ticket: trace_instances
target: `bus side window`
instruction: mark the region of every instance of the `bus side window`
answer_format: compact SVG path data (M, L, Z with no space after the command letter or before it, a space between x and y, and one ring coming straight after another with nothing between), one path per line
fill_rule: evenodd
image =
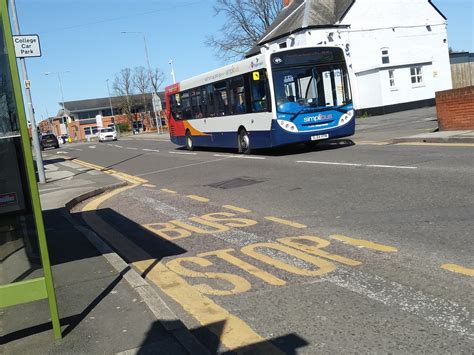
M216 112L217 116L224 116L229 114L229 104L228 100L227 83L226 81L222 81L214 84L215 94L215 102Z
M206 89L207 88L203 87L198 88L198 89L201 95L200 96L200 100L199 104L201 112L203 117L210 117L208 116L207 97Z
M246 113L246 103L245 98L244 81L243 76L238 76L230 80L230 101L233 114L241 114Z
M263 112L267 111L267 96L266 71L260 70L261 71L254 72L249 76L250 82L250 87L252 108L252 112Z
M192 118L191 101L190 96L188 91L181 93L182 109L182 117L187 120Z
M192 118L196 119L203 118L203 114L201 110L201 92L199 88L198 89L194 89L190 91L191 96L192 116Z
M170 95L170 107L172 115L175 120L181 120L182 118L181 102L180 97L180 93L176 93L178 94Z
M214 94L214 86L212 85L208 85L206 86L207 98L207 109L208 117L215 117L216 115L215 105Z

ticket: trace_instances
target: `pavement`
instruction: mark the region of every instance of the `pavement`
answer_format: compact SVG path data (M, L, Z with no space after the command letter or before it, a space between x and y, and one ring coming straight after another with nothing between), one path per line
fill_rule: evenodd
M46 153L44 159L47 183L39 186L50 256L62 329L63 340L54 341L49 315L49 308L46 300L12 307L2 310L2 348L0 352L4 354L55 354L74 353L173 354L206 353L205 349L200 345L147 282L105 244L87 227L71 217L68 210L84 199L127 184L108 174L78 165L57 155L53 156ZM17 270L18 275L8 274L9 281L26 280L43 275L38 264L19 262L20 256L5 260L16 265L6 265L5 270Z

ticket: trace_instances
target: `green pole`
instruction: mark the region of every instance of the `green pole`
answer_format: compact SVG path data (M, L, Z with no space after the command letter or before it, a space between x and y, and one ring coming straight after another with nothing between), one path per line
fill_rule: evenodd
M24 160L25 165L28 176L28 181L37 233L38 237L42 264L44 272L44 276L54 335L57 340L62 338L59 318L52 274L47 245L44 225L34 165L29 137L29 133L24 106L23 99L13 41L9 14L7 0L0 0L0 10L5 39L10 70L19 122ZM36 135L36 132L31 133Z

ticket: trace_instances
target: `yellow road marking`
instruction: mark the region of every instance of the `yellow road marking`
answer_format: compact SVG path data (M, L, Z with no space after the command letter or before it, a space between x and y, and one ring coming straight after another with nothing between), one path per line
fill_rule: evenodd
M388 246L365 240L352 238L342 235L337 234L335 235L331 235L329 239L333 239L341 241L346 244L363 247L366 248L379 251L386 252L397 252L398 250L397 248L390 246Z
M276 217L266 216L268 217L264 217L265 219L278 223L290 226L296 228L302 229L307 227L306 225L280 218Z
M282 286L286 284L286 282L275 276L259 268L254 265L250 264L235 256L230 254L236 250L233 249L223 249L225 250L220 250L202 253L197 255L199 257L214 256L226 261L235 266L266 282L271 285L278 286Z
M425 142L427 143L415 142L400 142L402 143L397 143L397 145L419 146L434 146L453 147L474 147L474 143L433 143Z
M153 188L157 187L155 186L157 185L149 184L143 184L144 187Z
M161 191L173 194L177 194L177 192L173 190L167 189L161 189Z
M82 209L82 211L88 211L95 210L104 202L115 195L119 194L122 192L135 187L139 185L135 184L131 185L120 188L109 192L99 196L86 204Z
M366 145L388 145L389 143L390 142L382 141L356 141L355 144Z
M242 208L231 205L224 205L221 207L238 212L245 213L250 213L251 211L247 209Z
M159 262L146 276L153 282L164 292L175 301L182 306L184 310L190 314L204 326L217 335L222 343L230 350L237 349L261 343L258 347L258 352L272 354L283 354L280 350L267 342L241 319L231 314L226 310L198 291L190 285L182 278ZM146 270L146 263L142 266L137 263L132 263L142 272Z
M130 175L122 172L118 172L118 171L101 166L87 162L77 159L73 159L72 161L80 165L96 170L109 174L113 175L121 179L133 184L141 184L146 183L149 181L139 177Z
M474 276L474 269L464 267L459 265L453 264L444 264L440 267L442 268L449 271L463 274L469 276Z
M104 221L96 214L86 214L85 219L93 225L95 229L101 230L101 236L119 252L130 260L140 260L131 264L142 274L147 273L145 277L156 285L202 325L206 327L217 336L222 344L230 350L240 349L249 346L256 349L258 353L273 354L283 354L280 350L268 342L241 319L233 315L194 288L181 277L159 262L142 249Z
M187 197L194 200L202 202L209 202L210 200L204 197L199 196L195 195L188 195L185 197Z

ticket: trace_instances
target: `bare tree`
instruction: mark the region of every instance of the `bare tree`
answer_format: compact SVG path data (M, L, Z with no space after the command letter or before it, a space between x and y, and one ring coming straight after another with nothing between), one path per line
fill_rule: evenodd
M164 74L159 68L156 68L151 71L150 76L151 84L153 91L154 92L158 93L159 90L165 79L165 75Z
M133 77L134 84L138 92L141 96L143 107L144 109L142 113L142 118L143 120L148 109L147 95L149 95L151 88L150 74L147 69L142 66L134 68L134 72Z
M221 59L226 60L241 58L260 38L276 17L283 7L283 0L216 0L214 7L215 15L223 15L227 18L220 31L221 37L209 36L205 43L209 46L215 49L217 57Z
M132 71L130 68L125 68L120 71L120 73L116 75L113 84L113 88L115 95L119 98L119 103L122 113L126 115L131 124L133 123L133 114L134 106L132 96L134 93L134 83Z

